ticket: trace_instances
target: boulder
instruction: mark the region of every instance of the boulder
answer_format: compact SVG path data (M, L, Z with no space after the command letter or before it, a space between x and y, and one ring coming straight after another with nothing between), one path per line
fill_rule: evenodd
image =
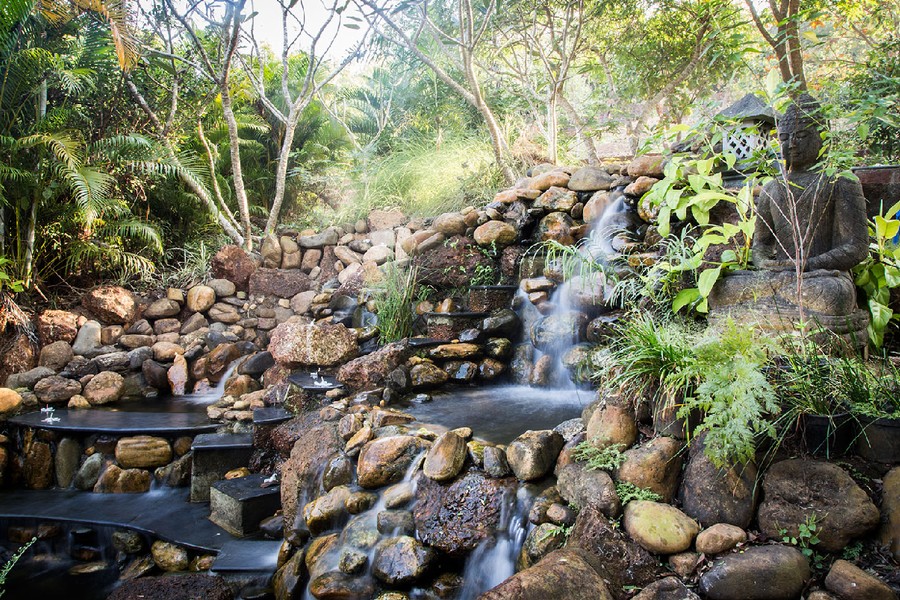
M34 387L34 392L38 399L42 403L59 403L66 402L75 395L81 393L82 389L81 384L77 381L54 375L45 378L36 383Z
M78 315L69 311L51 309L41 312L35 320L38 337L41 345L45 346L57 341L63 341L68 343L72 343L76 336L78 329Z
M378 231L390 230L403 225L407 222L406 216L398 209L387 210L377 209L371 211L366 219L369 231L373 232Z
M594 223L599 220L601 216L605 213L608 207L612 204L612 200L610 194L604 191L599 191L593 194L585 205L583 211L583 220L587 223Z
M406 361L412 353L411 348L404 342L393 342L371 353L357 358L343 364L338 371L337 378L342 384L353 390L371 389L383 385L386 377Z
M659 179L652 177L640 176L625 188L624 193L630 196L640 197L647 193L656 183L660 181Z
M107 324L124 324L132 321L136 313L137 305L134 295L130 291L118 286L103 286L92 289L82 297L82 305L100 320Z
M114 464L110 464L100 476L93 488L94 493L143 493L150 490L151 480L151 476L150 472L142 469L122 469Z
M341 324L317 323L310 323L299 321L288 321L277 326L271 333L268 350L279 364L290 367L302 365L313 366L331 366L343 363L353 358L358 352L358 345L355 333Z
M596 565L599 559L585 552L566 548L552 552L537 564L508 578L499 585L480 596L478 600L546 600L552 598L571 600L611 600L616 597L611 594L607 584L597 570Z
M276 428L272 435L271 450L282 457L290 455L281 467L281 501L285 522L288 527L292 526L298 512L319 490L319 475L322 467L328 459L343 450L344 442L338 434L335 423L323 421L317 412L311 412L295 418Z
M679 495L683 511L704 526L709 526L719 523L727 523L744 529L749 525L755 513L756 501L756 484L757 470L753 462L743 465L739 465L726 469L718 469L704 453L704 436L702 435L692 441Z
M551 212L555 211L570 212L578 201L576 193L568 189L554 186L543 192L534 203L534 207L543 209Z
M311 533L316 535L339 524L339 519L346 514L345 505L351 493L350 489L345 484L333 488L323 495L308 503L303 509L303 517Z
M644 588L641 592L634 596L632 600L700 600L700 597L689 589L677 577L671 576L656 581Z
M562 170L556 169L552 169L536 175L529 184L529 188L544 191L554 186L563 187L567 187L570 180L570 175Z
M358 484L365 488L375 488L401 481L412 463L418 456L431 446L430 442L414 436L401 435L378 438L371 441L364 446L360 452L357 467Z
M628 503L624 512L624 525L627 532L637 543L650 552L667 555L681 552L690 548L699 530L699 526L695 521L673 506L658 502L635 500Z
M187 571L189 563L189 556L186 550L178 545L163 541L157 540L151 545L151 552L154 561L158 567L164 571Z
M427 454L424 462L423 471L426 476L437 481L444 481L452 479L461 471L467 455L467 449L466 440L452 431L448 431L437 438Z
M23 402L21 395L13 389L7 388L0 388L0 418L6 418L17 413Z
M215 304L217 295L215 290L211 287L206 285L198 285L189 289L187 293L186 302L188 310L198 313L204 313ZM227 280L219 280L228 283ZM231 284L232 289L235 286Z
M227 279L212 279L206 283L211 288L212 288L217 297L222 298L232 296L236 293L237 289L234 283Z
M282 255L282 248L277 237L270 233L263 238L260 248L260 254L262 258L262 268L276 269L280 267Z
M452 213L445 213L438 216L432 221L432 229L443 234L448 237L456 235L463 235L467 228L465 218L461 213L454 212Z
M25 488L30 489L46 489L52 485L54 475L53 471L54 463L50 446L47 442L30 440L28 435L25 440L23 451L24 456L22 461L21 472L24 478Z
M749 547L741 553L728 555L715 561L711 569L701 577L699 587L702 594L712 600L787 600L798 598L811 574L807 560L799 550L793 547L774 545Z
M32 369L24 372L11 374L7 378L6 383L6 387L12 389L18 389L22 388L33 389L36 384L41 380L55 374L52 369L45 367L36 367Z
M551 212L540 220L537 227L538 237L539 241L555 241L563 245L570 245L574 244L575 240L573 233L574 223L571 217L566 212Z
M627 172L630 177L636 177L645 176L649 177L662 178L664 174L665 157L657 154L647 154L634 158L627 168Z
M254 271L249 280L249 292L254 295L266 295L289 299L300 293L311 289L313 284L308 275L299 270L286 270L261 268Z
M58 371L62 370L74 357L74 353L69 343L61 340L45 345L41 350L38 362L39 366L46 367Z
M297 241L300 247L304 249L321 249L327 246L334 246L338 244L340 236L335 228L329 228L319 233L305 236L301 236Z
M566 539L565 530L550 522L539 525L532 529L526 537L516 563L516 571L521 571L534 565L551 552L564 546Z
M452 482L441 483L422 476L418 477L415 495L416 503L413 508L417 538L426 544L454 556L462 556L479 546L483 542L493 537L516 494L517 486L513 478L493 479L478 471L471 470Z
M836 560L832 566L825 580L825 587L843 600L897 600L898 596L892 589L877 577L866 572L846 560Z
M99 478L104 462L102 454L97 453L87 457L75 475L73 483L75 488L84 491L91 490L96 484Z
M143 312L143 316L148 319L157 319L176 316L180 313L181 309L180 305L175 301L165 298L161 298L150 304Z
M79 462L82 452L81 446L75 439L69 438L64 438L58 443L55 459L55 469L57 481L57 485L61 488L67 488L71 485L79 467Z
M189 373L187 361L183 355L177 355L174 360L172 365L167 371L166 375L168 382L168 386L174 395L184 395L189 381Z
M234 245L225 245L212 258L210 264L212 273L216 278L228 280L234 284L237 290L247 291L250 277L257 268L257 264L241 247Z
M570 463L560 469L557 475L557 487L561 496L571 505L581 508L591 505L597 507L606 517L615 518L620 514L622 507L613 482L609 475L603 470L588 470L584 464L578 463Z
M208 316L211 321L227 324L233 324L237 323L242 319L241 315L235 307L222 302L217 302L208 310Z
M435 552L411 536L399 536L384 540L376 546L372 564L372 572L376 578L390 585L408 585L420 579L431 565L435 557Z
M742 529L733 525L722 523L718 523L704 530L697 535L695 543L697 551L704 554L711 555L721 554L729 551L739 544L744 543L747 539L747 533Z
M624 454L625 459L616 473L616 480L627 482L641 488L649 490L659 495L663 501L670 502L676 494L683 461L679 453L682 445L678 440L670 437L658 437L651 440L642 446L628 450Z
M598 572L606 583L610 592L616 600L623 600L631 595L625 590L630 587L643 588L657 579L665 572L656 558L632 540L615 524L604 515L597 506L590 504L580 510L568 539L567 548L579 548L601 558L597 567Z
M900 467L894 467L883 477L882 514L883 526L880 533L880 539L883 544L888 547L896 561L900 562Z
M376 265L382 265L394 259L394 251L385 245L377 245L366 251L362 258L364 268L369 263L373 263ZM365 277L367 282L371 280L372 276ZM372 271L372 275L374 275L375 271Z
M791 459L774 464L767 473L763 481L764 502L759 507L758 520L761 531L771 538L780 538L785 528L790 536L797 536L800 524L814 516L818 526L819 548L836 553L847 545L851 539L862 536L878 526L880 519L879 511L864 490L858 486L846 472L836 465L822 461L799 459Z
M597 167L590 166L586 166L574 172L569 181L567 187L571 190L579 192L585 192L601 190L609 190L612 186L615 178L606 171Z
M173 457L172 449L168 441L163 438L142 435L140 436L120 438L115 447L115 456L118 463L125 468L153 468L163 466L169 463Z
M93 320L89 320L82 325L72 345L73 352L77 355L90 356L101 344L101 337L102 327L100 323Z
M551 472L564 443L562 436L553 430L543 430L539 431L527 431L511 442L506 451L506 457L509 464L517 478L523 481L531 481L539 479Z
M481 246L490 246L505 247L515 242L517 238L517 231L513 226L501 221L488 221L475 229L474 234L474 238L477 244Z
M122 396L125 390L125 380L120 374L109 371L104 371L94 376L85 386L82 394L88 401L92 405L101 405L118 401Z
M601 450L613 446L619 446L620 450L630 447L636 441L638 431L634 413L629 408L608 402L603 402L595 409L588 420L586 433L587 439L591 445Z
M449 374L432 362L423 362L413 366L410 370L410 382L412 387L417 388L425 388L436 387L446 382L449 378Z
M163 341L160 341L153 344L152 349L154 359L161 362L168 362L174 360L176 356L185 354L184 348L175 343Z

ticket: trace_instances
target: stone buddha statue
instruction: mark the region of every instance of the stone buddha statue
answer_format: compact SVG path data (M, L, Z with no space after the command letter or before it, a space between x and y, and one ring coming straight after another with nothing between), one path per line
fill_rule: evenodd
M743 322L751 322L764 329L790 332L801 325L809 329L826 329L857 345L865 345L868 314L857 306L856 289L849 271L866 257L868 246L865 200L859 183L846 177L830 176L814 168L822 151L824 123L819 104L805 93L794 101L778 124L778 132L783 158L783 175L765 185L757 200L757 219L752 246L755 271L737 271L719 281L710 296L710 321L714 324L730 317Z

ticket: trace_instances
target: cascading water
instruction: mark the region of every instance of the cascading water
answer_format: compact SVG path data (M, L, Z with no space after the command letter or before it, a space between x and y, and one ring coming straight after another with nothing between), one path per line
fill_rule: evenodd
M582 339L589 320L588 315L605 302L610 292L604 274L600 272L578 268L568 279L557 286L544 307L544 316L527 327L535 350L534 364L529 383L559 389L571 389L575 387L569 369L575 361L566 356ZM588 237L578 250L587 259L596 264L607 265L611 256L616 254L611 242L619 232L618 217L627 211L627 207L621 195L607 206L592 228ZM520 289L518 301L521 310L526 310L533 305ZM528 317L520 314L524 322L529 323Z
M528 532L532 526L529 522L528 515L534 499L534 495L527 485L519 486L514 503L511 498L505 505L506 509L501 517L501 526L493 539L486 540L475 549L468 558L463 573L464 584L457 597L458 600L473 600L514 574L516 562Z

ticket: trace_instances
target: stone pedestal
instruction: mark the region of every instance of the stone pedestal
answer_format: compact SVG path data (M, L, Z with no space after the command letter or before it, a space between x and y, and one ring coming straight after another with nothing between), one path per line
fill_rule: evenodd
M248 466L253 448L251 434L202 434L195 437L192 447L193 461L191 479L191 502L205 502L210 500L210 485L224 478L225 474L232 469Z
M751 325L763 331L789 335L804 332L825 345L863 347L867 344L868 313L857 306L856 287L847 272L823 269L804 273L800 286L793 271L736 271L718 281L709 297L709 321L712 326L723 326L729 319L740 325Z
M265 479L264 475L254 474L249 476L215 482L209 490L211 513L209 519L233 535L242 537L258 531L260 522L264 519L273 515L281 506L280 490L279 486L261 487Z

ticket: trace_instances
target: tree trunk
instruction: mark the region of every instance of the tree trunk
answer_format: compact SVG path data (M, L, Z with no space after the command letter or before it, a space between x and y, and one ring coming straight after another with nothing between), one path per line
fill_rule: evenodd
M297 124L302 109L296 111L292 109L285 128L276 171L276 185L275 192L270 212L265 229L265 236L274 232L279 220L285 192L286 180L289 158Z
M554 89L551 93L547 105L547 133L548 155L550 163L557 164L558 160L558 98L559 94L558 89Z
M233 109L227 80L220 84L223 113L228 129L233 182L240 215L243 228L244 248L248 251L252 250L252 235L249 211L249 206L243 180L240 153L240 141L237 122Z

